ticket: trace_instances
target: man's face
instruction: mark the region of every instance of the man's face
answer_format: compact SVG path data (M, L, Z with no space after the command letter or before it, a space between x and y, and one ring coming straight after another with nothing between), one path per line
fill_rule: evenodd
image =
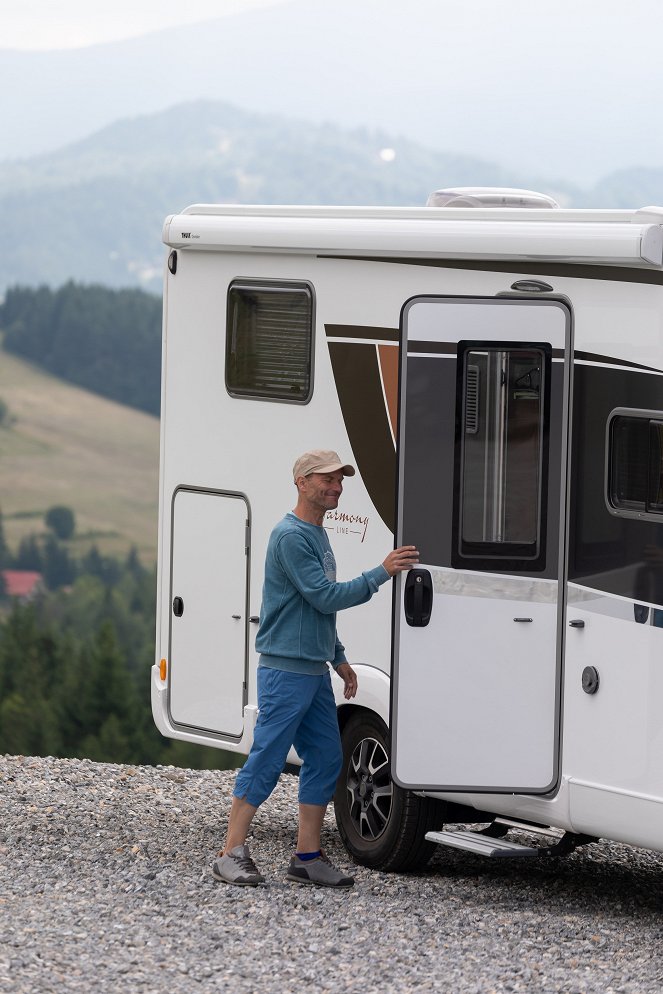
M300 495L313 507L319 511L328 511L336 508L343 490L343 474L340 470L332 473L314 473L300 479Z

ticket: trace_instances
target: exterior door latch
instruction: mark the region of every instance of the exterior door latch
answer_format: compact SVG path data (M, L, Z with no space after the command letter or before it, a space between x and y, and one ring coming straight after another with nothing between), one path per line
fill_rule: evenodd
M433 588L431 575L428 570L420 569L413 569L408 572L405 584L404 597L404 608L407 624L413 627L424 627L428 625L431 616L433 603Z

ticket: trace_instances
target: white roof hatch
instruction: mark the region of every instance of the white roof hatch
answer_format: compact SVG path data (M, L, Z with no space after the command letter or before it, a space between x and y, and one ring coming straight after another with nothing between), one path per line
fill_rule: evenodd
M538 209L559 209L560 204L551 197L541 193L521 189L490 187L456 187L437 190L430 194L426 203L427 207L444 207L515 208Z

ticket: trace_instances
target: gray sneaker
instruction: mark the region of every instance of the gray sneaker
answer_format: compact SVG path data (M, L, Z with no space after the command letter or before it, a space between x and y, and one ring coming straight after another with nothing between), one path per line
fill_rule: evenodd
M248 844L235 847L224 855L216 858L212 868L212 873L215 879L231 884L241 886L255 886L265 883L265 877L260 874L249 853Z
M322 852L319 857L304 862L295 855L290 862L286 879L303 884L311 884L319 886L348 888L354 885L354 878L342 874Z

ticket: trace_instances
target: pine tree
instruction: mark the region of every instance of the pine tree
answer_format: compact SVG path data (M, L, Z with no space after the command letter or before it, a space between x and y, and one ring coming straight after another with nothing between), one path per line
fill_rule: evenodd
M12 557L5 538L3 516L0 509L0 569L6 569L12 567Z

